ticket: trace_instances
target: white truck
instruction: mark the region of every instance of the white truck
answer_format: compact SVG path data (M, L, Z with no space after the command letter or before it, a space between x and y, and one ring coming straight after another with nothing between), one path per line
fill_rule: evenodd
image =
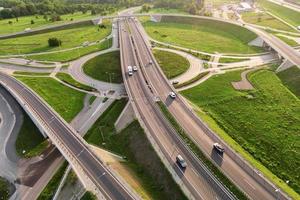
M128 75L131 76L133 75L133 71L132 66L128 66Z

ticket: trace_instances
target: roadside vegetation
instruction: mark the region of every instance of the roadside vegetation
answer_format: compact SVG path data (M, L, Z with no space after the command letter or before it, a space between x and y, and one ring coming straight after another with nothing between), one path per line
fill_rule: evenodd
M267 0L259 0L258 2L261 7L262 7L276 16L282 19L290 24L294 26L299 26L300 24L300 12L295 11L286 7L271 2Z
M174 85L175 88L181 88L192 84L204 77L210 73L208 72L203 72L197 75L191 79L185 82L177 84Z
M171 79L182 74L188 70L190 66L190 65L189 61L185 58L181 56L171 52L159 50L154 50L153 53L164 73L167 77L169 79Z
M0 196L1 200L8 200L9 198L9 184L7 180L1 177L0 178Z
M82 196L80 200L97 200L97 198L92 192L88 191L86 192L84 192L86 193Z
M249 46L248 43L257 37L255 34L242 27L235 25L218 21L206 19L202 19L187 17L171 17L164 16L161 22L157 23L149 21L143 23L146 30L150 37L156 40L170 44L179 46L195 50L203 51L211 53L217 52L228 53L240 53L245 54L261 52L264 50L257 47Z
M295 66L281 72L277 73L277 75L281 80L286 87L292 92L300 99L300 69L297 67Z
M250 59L246 58L232 58L222 57L219 59L219 63L229 63L238 62L247 61Z
M285 31L295 32L295 30L286 24L272 16L267 13L263 12L257 12L259 13L253 12L246 12L242 14L242 18L245 22L262 26L267 27L268 27Z
M243 92L235 90L231 84L234 81L240 81L240 71L229 72L223 75L219 75L215 76L198 86L182 92L185 97L193 103L198 113L207 124L215 131L231 146L242 155L253 165L277 185L294 199L298 199L299 195L293 191L299 192L300 186L299 169L300 158L298 154L299 150L300 111L300 101L287 90L273 72L265 69L249 74L248 77L256 89ZM288 184L284 183L288 180Z
M88 91L94 91L95 89L89 86L82 84L74 79L73 78L72 76L66 73L60 72L61 73L57 73L56 76L57 78L66 83L80 89Z
M55 79L46 77L31 77L19 76L16 78L24 83L32 89L41 97L59 114L69 123L81 110L83 106L83 101L85 94L70 88L56 81Z
M48 142L40 132L39 130L29 117L24 111L23 113L23 117L24 115L22 127L17 137L15 145L16 145L16 151L19 157L28 158L40 155L47 147L49 143Z
M32 76L48 76L51 74L47 72L32 72L20 71L16 71L12 73L14 74L12 75L17 75Z
M68 163L65 161L56 172L54 175L43 190L37 199L38 200L50 200L54 197L56 190L57 189L62 178L67 167Z
M120 60L120 52L118 51L114 51L112 52L106 53L93 58L84 64L83 69L84 73L93 78L101 81L108 82L117 83L121 83L122 81L121 67Z
M49 61L53 61L66 62L74 60L79 58L85 55L95 52L104 50L110 48L112 45L112 40L111 38L104 41L99 44L79 48L61 52L54 53L50 53L50 52L46 54L36 55L26 56L27 59L36 60Z
M137 121L132 122L129 126L117 134L114 125L115 122L125 106L127 101L124 99L120 100L117 100L105 111L88 132L85 138L89 143L109 150L123 156L127 160L121 163L135 178L138 184L135 184L135 190L141 195L143 199L179 199L184 200L186 198L171 177L171 176L156 154L148 140L143 130Z
M293 47L298 46L300 45L300 44L299 44L294 40L283 36L279 34L275 34L275 36L282 40L284 42Z
M91 42L95 42L102 39L106 37L110 34L111 30L111 24L107 22L105 25L106 28L99 28L98 26L90 25L81 25L77 27L61 30L27 36L20 37L0 40L0 55L18 54L33 53L49 51L54 51L71 48L73 47L80 46L86 41ZM48 44L48 38L57 38L62 41L62 45L58 47L50 47Z

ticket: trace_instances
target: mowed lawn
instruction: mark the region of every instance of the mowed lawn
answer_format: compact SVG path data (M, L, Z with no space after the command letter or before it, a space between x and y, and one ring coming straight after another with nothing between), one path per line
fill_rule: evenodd
M291 93L292 91L300 100L300 70L298 67L294 66L277 74L278 76L282 81L285 86L290 89Z
M93 78L101 81L108 82L117 83L121 83L122 81L122 77L120 59L120 52L118 51L114 51L104 54L100 55L94 58L93 58L84 64L83 69L84 73Z
M99 44L89 46L75 49L70 50L62 52L51 53L43 54L38 55L26 56L27 59L37 60L48 61L54 61L65 62L74 60L82 56L98 51L104 50L110 48L112 44L112 40L111 38L104 41Z
M88 12L84 14L81 13L83 12L75 12L77 13L63 15L61 16L62 20L63 21L50 22L52 21L46 20L44 19L42 15L30 16L19 17L17 21L16 18L0 20L0 35L8 34L23 31L27 28L33 29L36 28L40 28L45 26L54 25L70 22L72 18L74 20L72 21L78 20L92 18L96 16L92 16L90 12ZM31 20L33 20L35 24L31 24ZM9 24L9 21L13 22L11 23L13 24ZM48 16L49 18L52 16Z
M272 28L286 31L295 32L295 30L289 26L277 19L270 15L266 13L261 12L261 13L250 12L246 12L242 14L242 18L245 22L254 24L258 25Z
M220 127L240 145L272 172L284 181L290 180L289 184L296 192L300 193L300 102L298 98L291 94L288 90L281 82L274 72L266 70L260 70L249 75L250 80L257 89L247 92L235 91L230 82L240 80L240 71L230 72L223 75L215 76L198 86L182 92L185 97L198 106L211 117L213 118Z
M68 122L69 122L80 112L83 107L83 102L85 94L76 90L70 88L58 82L54 78L42 77L43 78L32 77L18 76L17 79L23 82L32 89L41 97L58 113Z
M175 77L187 71L190 65L189 61L185 58L177 54L171 52L159 50L154 50L153 52L157 61L162 69L165 75L170 79Z
M191 49L203 51L212 53L216 52L225 53L255 53L263 51L263 49L251 46L247 44L258 36L253 33L242 27L227 23L215 21L216 20L200 19L187 17L183 18L177 17L164 17L160 23L157 23L149 21L143 23L144 26L148 34L154 39L163 42Z
M52 51L70 48L82 45L86 41L93 42L104 38L109 35L111 31L110 24L107 24L106 28L100 29L99 30L98 26L90 25L80 26L76 28L67 29L29 36L20 37L9 39L0 40L0 55L15 54L35 53L37 52ZM59 47L48 47L48 39L53 37L61 40L63 44Z
M267 0L259 0L258 2L262 7L268 11L284 20L294 26L299 26L300 24L300 12L295 11L286 7L273 3Z

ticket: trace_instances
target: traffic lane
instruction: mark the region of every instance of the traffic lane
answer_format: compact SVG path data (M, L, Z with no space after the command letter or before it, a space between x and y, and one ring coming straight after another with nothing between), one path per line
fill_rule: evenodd
M189 166L189 167L185 173L183 175L182 171L175 162L177 154L173 152L175 151L179 153L181 153L185 158L185 153L181 152L177 149L171 148L169 147L176 147L176 145L172 145L170 144L166 145L166 144L173 139L169 138L166 138L165 134L159 134L160 133L169 132L166 130L162 130L160 129L164 126L161 124L161 120L156 121L155 119L151 119L152 116L155 116L151 107L150 106L149 110L147 105L150 105L147 98L143 96L143 91L146 91L142 88L136 88L138 87L140 83L138 81L134 82L128 84L137 89L133 89L132 93L136 95L135 96L134 99L137 104L137 105L142 112L140 112L143 116L141 117L148 120L144 120L146 125L147 123L148 125L148 129L153 131L152 132L152 133L156 133L159 135L155 136L155 137L159 145L163 140L165 145L161 145L161 149L165 150L167 155L171 155L169 161L172 165L173 166L175 171L178 173L179 177L181 177L189 180L189 183L191 183L190 187L197 193L198 193L196 189L192 186L195 185L200 186L200 188L204 187L209 189L204 191L210 193L206 195L204 199L209 199L217 197L215 196L217 195L212 195L213 192L208 188L211 188L204 184L202 184L207 182L203 179L202 183L197 182L201 177L199 179L199 176L191 166L193 165L188 162ZM128 80L128 82L132 81L136 75L135 73L132 77L130 77L126 76L126 80ZM197 179L194 183L190 180ZM195 194L198 196L201 198L201 194ZM138 96L136 94L142 94ZM152 98L149 99L153 100ZM175 149L172 151L170 150ZM146 114L147 112L148 116ZM153 122L155 123L150 123ZM184 177L186 176L187 178Z

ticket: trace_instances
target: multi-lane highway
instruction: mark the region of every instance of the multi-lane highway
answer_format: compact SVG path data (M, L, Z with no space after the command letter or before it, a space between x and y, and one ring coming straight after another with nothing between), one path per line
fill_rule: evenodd
M20 99L24 104L23 106L26 106L33 110L40 118L43 121L44 125L54 133L59 140L66 149L71 153L73 157L83 170L84 172L97 188L106 199L111 199L118 200L122 199L126 200L133 199L138 199L135 195L119 181L115 175L111 173L108 169L91 151L79 136L67 125L65 121L58 117L56 113L51 109L36 95L24 85L12 77L2 73L0 73L0 83L5 87L11 92L18 95ZM62 152L63 155L66 152Z
M241 159L238 160L242 163L237 163L238 159L234 159L236 155L232 150L227 147L226 148L227 153L222 157L213 151L213 143L217 141L222 142L216 137L213 134L200 119L196 117L184 100L180 96L174 100L169 98L169 92L174 90L162 73L151 51L149 42L145 39L146 37L142 27L136 20L131 20L129 24L134 42L140 55L141 61L141 65L145 72L148 79L148 83L154 92L153 96L155 96L162 100L182 127L189 135L190 137L199 147L203 151L217 164L228 177L232 180L252 199L275 199L279 196L283 199L286 197L281 194L279 195L275 187L264 179L261 182L262 177L257 174L250 174L246 167L249 167L246 162ZM149 60L152 60L153 65L149 65Z
M137 52L134 44L131 39L130 32L125 25L123 20L120 23L120 45L122 69L124 82L128 95L133 106L138 119L145 127L149 133L152 139L158 147L164 158L167 163L168 169L175 173L177 178L175 178L184 189L190 191L189 197L196 199L236 199L203 165L189 149L164 117L157 105L150 87L148 87L143 67L139 61L139 52ZM175 163L176 157L178 154L182 155L187 162L188 168L184 171ZM133 76L129 76L127 72L127 66L138 66L138 72L134 72Z

